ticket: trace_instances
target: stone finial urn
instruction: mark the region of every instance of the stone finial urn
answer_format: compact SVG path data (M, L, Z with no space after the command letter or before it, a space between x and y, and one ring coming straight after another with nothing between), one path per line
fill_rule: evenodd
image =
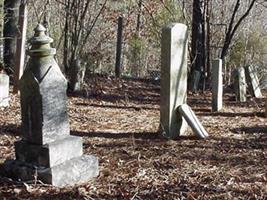
M6 172L9 176L23 180L32 180L36 177L45 183L51 184L57 186L72 185L89 179L98 175L98 158L90 155L83 155L82 150L82 137L70 136L70 131L66 105L67 101L66 91L67 87L67 82L54 58L56 50L50 47L50 43L54 40L45 35L45 28L40 24L34 29L35 33L30 41L31 47L29 51L30 58L20 82L21 104L22 126L22 140L15 142L15 148L16 160L12 161L6 161L5 166Z

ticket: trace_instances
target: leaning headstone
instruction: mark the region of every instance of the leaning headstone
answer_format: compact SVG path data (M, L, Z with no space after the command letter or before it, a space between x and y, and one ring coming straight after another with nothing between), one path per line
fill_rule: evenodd
M246 82L245 71L243 67L238 67L240 68L236 68L233 73L234 86L236 98L237 101L242 102L246 102L246 89L247 85Z
M246 67L245 68L246 78L248 85L249 90L254 97L258 98L262 97L262 94L259 85L260 87L259 80L257 74L256 67L252 66L248 66Z
M5 107L9 106L9 76L3 72L0 72L0 107Z
M161 127L163 135L169 138L173 139L184 133L187 126L186 122L178 112L178 107L186 102L187 82L187 46L188 30L186 25L177 23L178 24L171 24L163 29L162 33L161 66L161 91L160 114L160 119Z
M187 104L182 104L184 105L179 106L179 112L185 119L194 132L198 138L203 139L204 139L209 136L208 134L198 119L195 114L192 110Z
M70 136L70 131L66 104L67 98L66 94L67 82L60 70L54 58L56 50L50 47L53 40L49 37L45 35L45 29L42 25L38 25L35 29L34 37L30 40L31 48L29 51L30 59L22 77L20 81L21 104L22 122L23 140L15 142L15 147L16 161L6 161L5 169L9 175L24 181L36 178L45 183L51 184L55 186L59 186L72 185L89 179L98 175L98 158L88 155L82 155L82 137Z
M214 112L219 111L222 109L223 103L223 84L222 67L222 60L220 59L216 59L218 60L213 60L212 67L212 111Z

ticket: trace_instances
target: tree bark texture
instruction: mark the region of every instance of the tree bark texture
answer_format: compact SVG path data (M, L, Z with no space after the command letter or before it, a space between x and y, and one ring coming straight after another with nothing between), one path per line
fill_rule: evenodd
M121 71L121 57L122 51L123 35L123 18L120 16L118 19L118 23L117 40L116 56L115 73L116 77L120 77Z
M17 27L18 19L20 0L5 0L4 3L4 28L3 32L4 42L4 56L3 54L5 68L8 74L13 74L15 65L16 44Z
M194 71L198 71L201 73L201 77L200 81L201 81L203 87L204 87L205 73L205 61L206 57L205 48L205 26L204 13L204 9L203 2L200 0L194 0L193 2L193 6L192 27L192 32L191 61L192 65L191 74L191 78L194 73ZM199 83L195 83L193 87L193 88L198 89L199 89ZM191 80L191 83L195 81Z

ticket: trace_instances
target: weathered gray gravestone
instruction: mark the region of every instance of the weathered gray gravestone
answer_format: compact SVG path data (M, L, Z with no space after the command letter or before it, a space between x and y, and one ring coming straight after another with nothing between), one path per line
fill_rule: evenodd
M192 79L191 84L190 90L193 92L197 92L199 83L200 81L201 76L201 72L197 70L194 70L192 76L193 81Z
M218 60L213 60L212 67L212 111L215 112L221 110L223 105L223 84L222 67L222 60L220 59L216 59Z
M70 135L70 131L66 106L67 96L66 97L67 82L54 59L56 50L50 47L50 43L54 40L45 35L45 29L42 25L38 25L35 29L34 37L30 40L31 48L29 51L30 59L22 77L20 81L21 105L22 121L23 139L15 143L15 147L16 161L6 161L5 167L8 174L22 180L32 180L36 175L42 182L58 186L72 185L89 179L98 175L98 158L88 155L82 155L82 138Z
M0 107L5 107L9 106L9 76L7 74L0 72Z
M79 59L75 59L72 64L71 71L70 69L70 74L69 87L70 91L74 91L72 92L78 91L82 89L82 84L83 86L84 79L86 68L87 67L83 64L81 62Z
M258 98L262 97L262 95L259 85L260 85L259 82L257 74L256 67L252 66L248 66L246 67L245 68L246 78L248 85L249 90L254 97Z
M161 91L160 114L160 118L161 128L165 136L172 139L176 138L183 133L186 129L187 124L178 111L178 107L186 102L187 82L187 45L188 31L186 25L177 23L178 24L171 24L165 27L162 32L161 67Z
M240 68L236 68L233 73L234 85L235 90L236 100L242 102L246 102L246 89L247 85L246 82L245 71L243 67L238 67Z

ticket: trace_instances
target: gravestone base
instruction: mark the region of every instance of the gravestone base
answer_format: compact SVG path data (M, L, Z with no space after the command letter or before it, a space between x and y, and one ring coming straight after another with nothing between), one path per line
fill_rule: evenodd
M44 183L51 184L54 186L62 187L68 185L73 185L79 183L85 182L92 178L97 177L99 173L98 164L98 158L94 156L90 155L82 155L84 156L77 157L55 166L50 168L42 167L37 167L31 164L17 160L9 160L5 162L4 167L5 172L8 176L18 180L23 181L39 180Z
M54 166L62 163L73 158L78 157L82 155L82 139L81 137L73 136L67 136L69 137L49 143L45 145L39 145L33 144L24 140L19 141L15 142L15 144L16 160L24 162L30 163L37 166L52 167Z

